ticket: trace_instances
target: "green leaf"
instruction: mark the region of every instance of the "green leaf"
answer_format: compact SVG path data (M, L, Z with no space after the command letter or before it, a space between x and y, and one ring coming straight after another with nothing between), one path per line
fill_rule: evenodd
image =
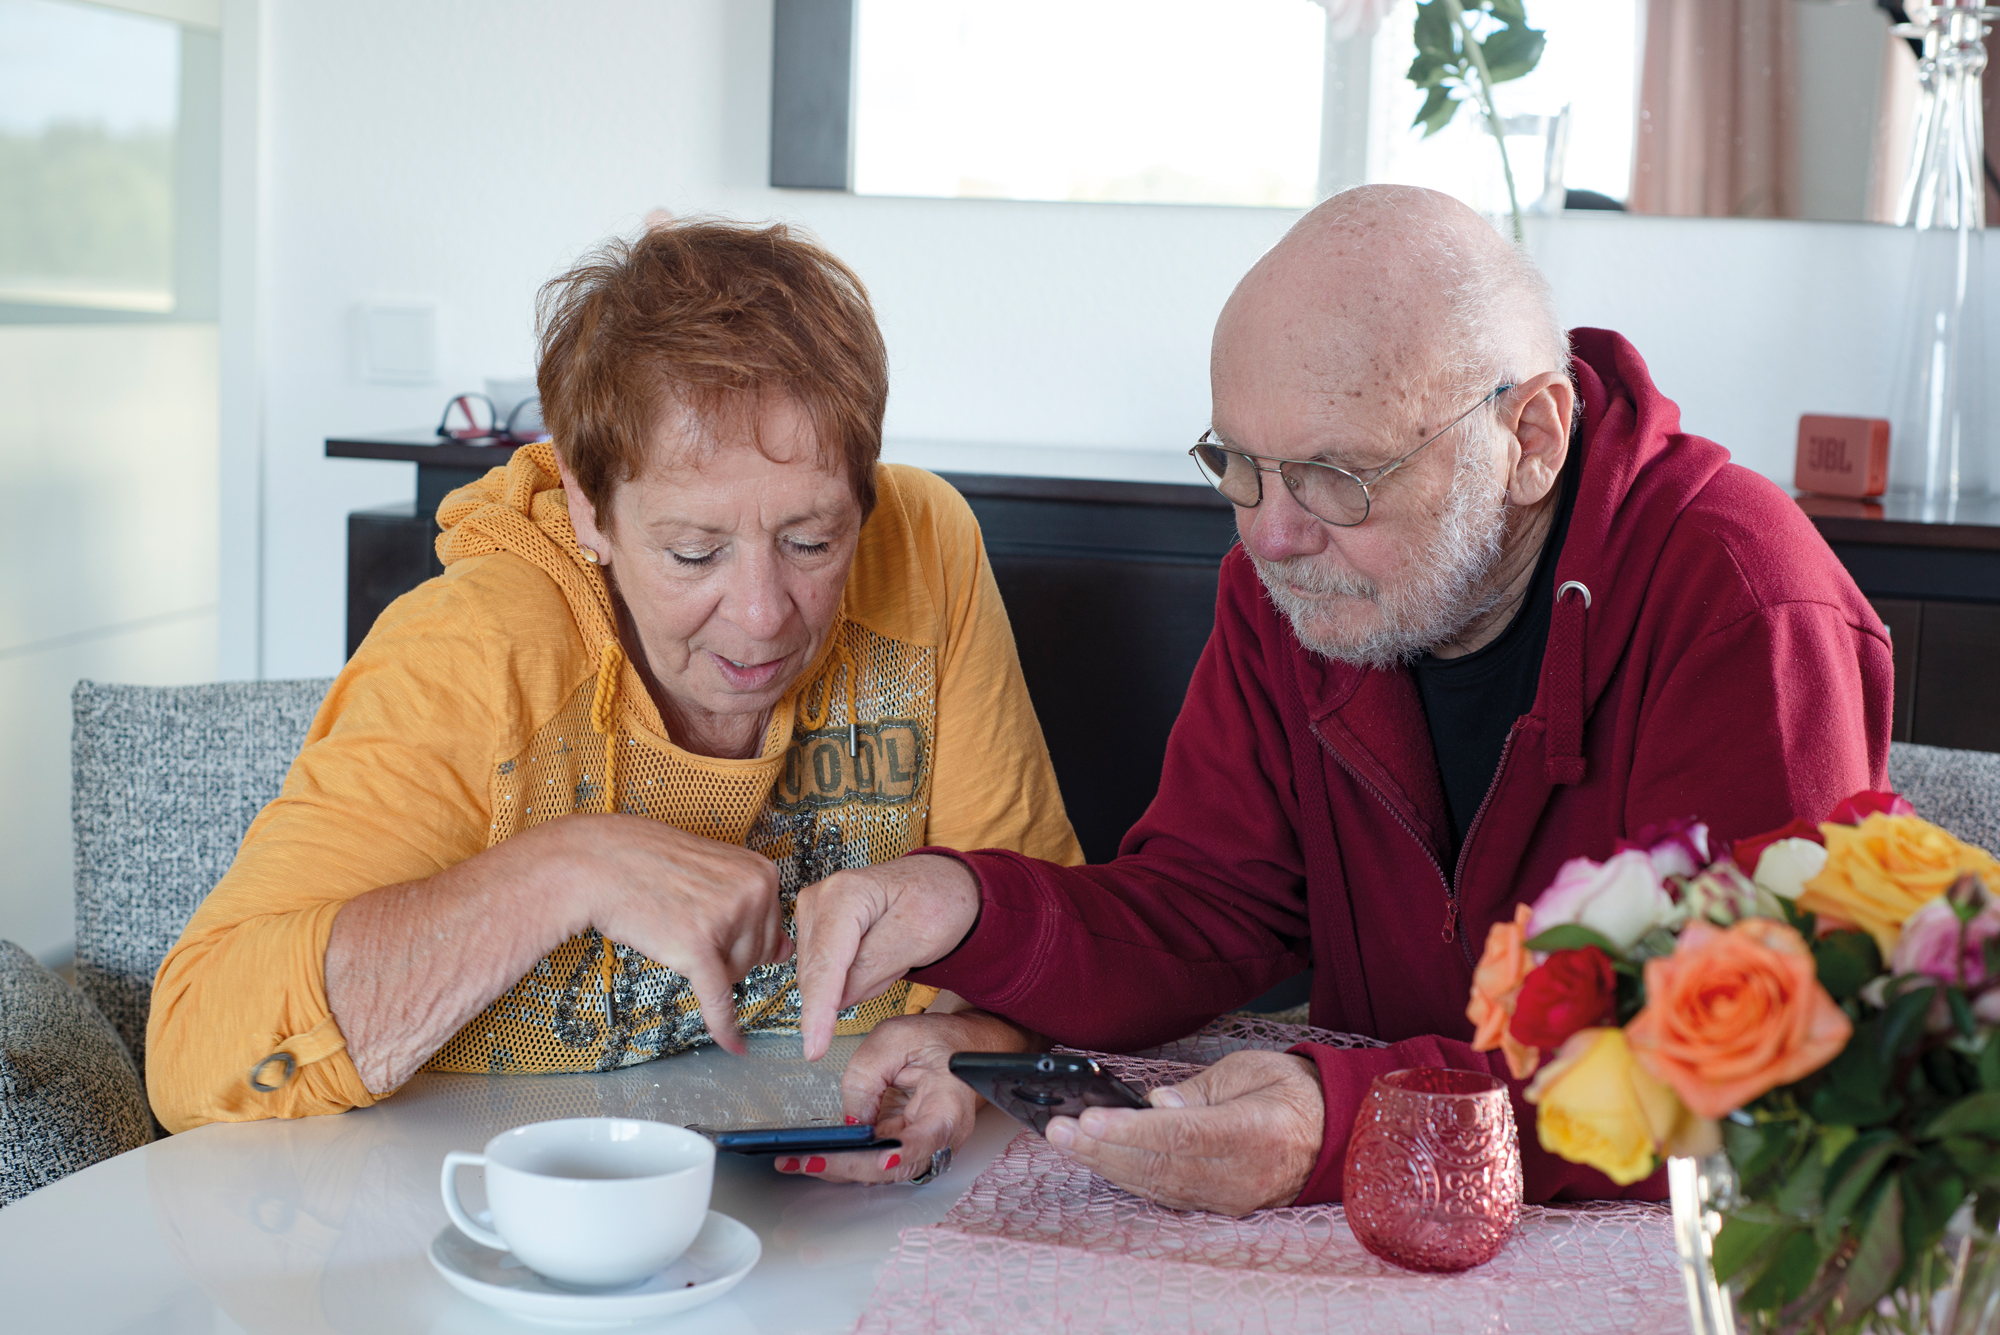
M1865 1127L1887 1122L1903 1107L1903 1095L1892 1086L1890 1065L1879 1056L1874 1043L1863 1041L1859 1035L1824 1069L1825 1081L1813 1096L1810 1105L1813 1118L1824 1124L1844 1124Z
M1820 1266L1821 1252L1810 1230L1801 1229L1792 1233L1777 1245L1770 1262L1760 1277L1745 1290L1742 1301L1749 1310L1769 1311L1782 1307L1803 1294Z
M1858 1138L1828 1169L1824 1194L1824 1209L1818 1227L1820 1241L1827 1246L1837 1240L1848 1221L1856 1212L1863 1198L1891 1156L1908 1149L1907 1143L1891 1131L1875 1131Z
M1490 8L1492 15L1505 24L1518 25L1527 23L1523 0L1492 0Z
M1975 1135L2000 1140L2000 1091L1989 1090L1960 1099L1930 1119L1917 1133L1919 1139L1927 1140L1951 1136Z
M1856 1139L1859 1134L1857 1128L1847 1125L1832 1125L1821 1128L1820 1158L1831 1166L1840 1156Z
M1533 70L1541 58L1545 45L1545 35L1543 31L1520 26L1510 26L1493 33L1480 43L1492 81L1497 84L1520 78Z
M1409 81L1418 88L1431 88L1440 85L1448 74L1455 72L1453 67L1448 66L1436 57L1427 53L1420 53L1413 61L1406 75Z
M1412 126L1423 126L1426 139L1442 130L1451 120L1459 105L1448 89L1441 87L1432 87Z
M1421 0L1417 7L1417 15L1413 31L1414 44L1419 52L1430 54L1447 63L1452 62L1459 54L1452 21L1442 0Z
M1971 1037L1976 1033L1977 1025L1964 991L1957 987L1946 987L1945 994L1953 1022L1963 1036Z
M1906 1171L1901 1178L1904 1205L1903 1242L1906 1259L1913 1262L1931 1252L1941 1240L1949 1220L1964 1199L1964 1184L1942 1161L1927 1165L1933 1172ZM1898 1283L1907 1282L1912 1276L1906 1274L1898 1276Z
M2000 1030L1988 1034L1978 1057L1977 1066L1979 1083L1982 1089L1990 1091L2000 1090Z
M1614 960L1621 958L1623 953L1601 934L1580 924L1570 923L1551 927L1526 942L1526 948L1532 952L1547 953L1596 945Z
M1903 1206L1899 1179L1891 1175L1859 1233L1859 1244L1847 1267L1844 1311L1858 1313L1870 1311L1887 1291L1902 1265L1904 1259L1902 1229Z
M1802 1157L1781 1189L1775 1202L1779 1210L1790 1217L1809 1220L1817 1217L1822 1211L1822 1191L1827 1178L1828 1166L1819 1155L1809 1154Z
M1752 1263L1768 1255L1786 1235L1793 1231L1791 1225L1759 1222L1733 1215L1726 1219L1713 1244L1712 1263L1717 1280L1726 1281Z
M1865 932L1842 930L1820 938L1812 944L1819 982L1836 1002L1846 1001L1854 996L1870 981L1882 972L1882 960L1879 948L1871 935Z
M1969 1137L1945 1137L1941 1143L1943 1150L1962 1173L1976 1182L1993 1183L2000 1180L2000 1147L1991 1141ZM1996 1204L2000 1202L2000 1195L1996 1195Z
M1877 1024L1878 1053L1885 1064L1892 1064L1923 1037L1923 1024L1937 992L1936 985L1914 989L1895 998L1886 1006Z

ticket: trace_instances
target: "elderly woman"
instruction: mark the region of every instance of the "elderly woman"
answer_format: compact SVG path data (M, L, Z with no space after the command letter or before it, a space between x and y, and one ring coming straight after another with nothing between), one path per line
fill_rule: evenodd
M801 886L934 843L1080 862L974 519L955 491L930 474L877 462L887 387L885 352L861 283L840 261L786 229L687 221L604 247L541 294L539 387L553 443L530 446L440 507L442 574L392 604L333 686L286 781L157 974L148 1040L149 1095L165 1126L335 1112L387 1097L419 1070L504 1073L609 1070L714 1041L740 1052L742 1031L795 1031L799 1012L787 925ZM906 1151L834 1164L836 1177L905 1178L969 1129L970 1096L934 1074L951 1048L1020 1047L1023 1036L997 1019L948 1009L878 1030L849 1080L916 1090L896 1125ZM902 983L841 1013L850 1034L933 1004L937 993Z

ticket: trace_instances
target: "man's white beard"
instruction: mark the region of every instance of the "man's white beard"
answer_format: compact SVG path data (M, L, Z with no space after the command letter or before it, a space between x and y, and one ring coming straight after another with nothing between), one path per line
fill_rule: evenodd
M1507 513L1502 501L1504 490L1493 476L1486 451L1468 447L1463 453L1444 512L1405 580L1385 592L1371 581L1316 564L1315 556L1270 561L1251 555L1268 596L1287 618L1302 645L1326 658L1368 668L1387 668L1409 662L1451 640L1500 602L1502 591L1486 584L1502 553ZM1359 636L1341 636L1332 608L1318 598L1301 596L1292 590L1371 601L1379 611L1374 628Z

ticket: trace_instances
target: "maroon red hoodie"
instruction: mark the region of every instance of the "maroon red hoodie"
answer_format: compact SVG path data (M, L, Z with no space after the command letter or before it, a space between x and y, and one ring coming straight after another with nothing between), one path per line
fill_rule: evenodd
M1110 864L1067 868L996 850L962 855L981 881L984 907L974 933L948 958L912 975L1072 1045L1127 1051L1187 1033L1313 964L1312 1024L1379 1037L1391 1047L1358 1051L1300 1045L1323 1078L1327 1133L1300 1203L1339 1199L1347 1132L1373 1076L1410 1065L1506 1071L1498 1053L1473 1053L1465 1010L1474 963L1490 926L1545 888L1564 859L1609 857L1615 841L1654 822L1699 815L1725 841L1824 813L1854 790L1885 787L1892 677L1890 646L1879 620L1794 501L1710 441L1680 432L1677 407L1655 388L1638 353L1618 334L1581 328L1573 334L1583 421L1572 448L1581 455L1577 502L1555 575L1559 592L1533 711L1515 721L1491 787L1453 868L1444 865L1452 831L1422 707L1410 672L1337 665L1302 648L1239 547L1223 561L1214 629L1170 739L1158 795ZM1541 1150L1515 1083L1529 1200L1664 1195L1663 1174L1628 1189Z

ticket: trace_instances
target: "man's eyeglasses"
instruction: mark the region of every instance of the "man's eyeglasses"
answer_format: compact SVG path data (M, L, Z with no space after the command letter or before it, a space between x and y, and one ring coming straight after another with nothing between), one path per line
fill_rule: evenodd
M487 395L475 392L456 396L447 404L436 433L439 437L460 442L492 441L515 444L527 444L549 438L549 434L543 422L539 397L530 397L516 404L503 423L499 420L495 405Z
M1295 500L1307 512L1329 524L1350 528L1366 520L1371 508L1371 488L1482 407L1515 387L1503 383L1439 431L1403 456L1378 467L1364 471L1367 478L1329 463L1312 460L1265 460L1214 442L1212 430L1206 431L1189 453L1198 464L1204 478L1235 506L1252 509L1261 502L1261 478L1266 473L1278 475Z

